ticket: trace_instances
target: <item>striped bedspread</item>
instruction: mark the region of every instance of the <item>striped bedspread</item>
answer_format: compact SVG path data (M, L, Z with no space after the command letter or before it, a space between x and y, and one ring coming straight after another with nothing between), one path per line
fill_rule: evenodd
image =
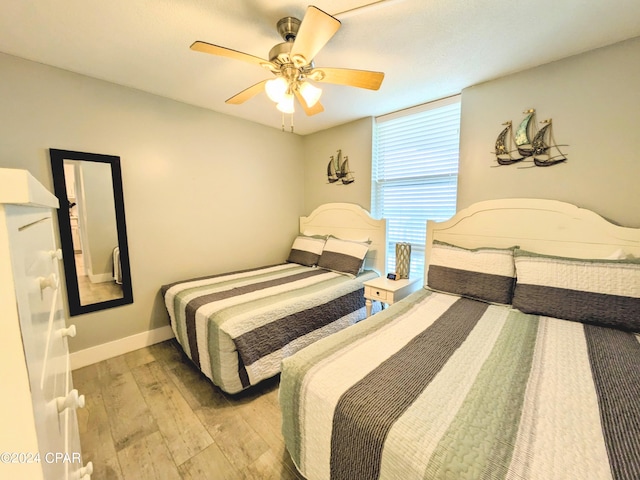
M186 354L212 382L229 393L235 393L279 373L282 359L315 341L355 323L365 317L363 290L363 282L376 277L377 273L368 270L354 279L327 270L289 263L180 282L161 287L175 336Z
M283 362L280 395L286 446L299 470L308 480L345 479L534 479L538 480L577 479L640 479L640 343L636 336L618 330L526 314L514 309L423 290L345 331L314 344Z

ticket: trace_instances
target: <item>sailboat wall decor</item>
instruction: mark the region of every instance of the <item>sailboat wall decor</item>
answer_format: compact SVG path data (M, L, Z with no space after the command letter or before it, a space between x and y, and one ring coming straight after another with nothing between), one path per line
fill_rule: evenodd
M348 156L344 156L344 159L343 159L341 150L338 150L336 156L331 155L327 168L328 183L335 183L343 185L347 185L353 183L355 180L353 173L350 169L348 160Z
M329 162L327 166L327 173L328 181L329 183L333 183L337 182L340 178L338 175L339 173L339 169L340 168L336 169L336 164L334 156L331 156Z
M515 144L515 140L511 121L508 121L502 124L506 126L498 136L495 146L496 161L501 165L509 165L520 161L525 158L519 154L518 150L513 148Z
M541 122L543 126L536 134L532 142L533 151L532 156L535 165L540 167L551 166L566 161L567 159L566 155L561 151L553 136L551 119L548 119Z
M509 165L524 161L533 161L534 166L550 166L566 161L567 157L560 149L553 136L551 128L551 119L544 120L540 129L536 131L535 117L536 109L530 109L522 113L526 116L520 123L514 134L511 120L503 123L505 127L499 134L496 140L494 152L498 165Z
M535 109L530 109L522 113L527 114L521 122L515 134L515 144L516 144L518 153L523 157L531 156L533 152L533 148L531 144L531 137L536 134L534 133L535 125Z

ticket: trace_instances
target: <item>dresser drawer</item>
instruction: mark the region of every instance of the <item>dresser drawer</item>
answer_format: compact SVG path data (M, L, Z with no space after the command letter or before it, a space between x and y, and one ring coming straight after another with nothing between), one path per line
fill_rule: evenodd
M21 279L25 287L23 301L19 302L20 308L20 321L23 334L24 349L30 373L32 389L44 392L43 400L48 401L55 396L64 394L64 387L55 387L56 378L63 369L56 365L56 358L66 355L66 340L55 334L66 326L60 293L61 283L58 266L59 260L51 247L54 243L50 215L27 215L25 224L19 229L18 239L22 252L22 266L16 267L16 277Z
M61 311L53 322L42 366L42 371L38 374L40 384L45 402L49 402L57 397L66 396L70 390L67 385L69 354L67 344L67 340L62 334L65 330L65 323Z
M387 291L368 286L365 286L365 297L373 300L377 300L383 302L387 302L387 296L388 292Z

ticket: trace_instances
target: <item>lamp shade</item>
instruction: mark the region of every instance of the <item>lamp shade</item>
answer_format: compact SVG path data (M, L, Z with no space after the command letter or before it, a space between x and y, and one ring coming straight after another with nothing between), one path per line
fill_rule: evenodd
M293 94L284 94L283 98L277 105L277 109L284 113L290 114L294 113L294 98Z
M308 107L314 106L319 100L322 93L321 89L316 87L308 82L304 82L299 86L299 91L301 95L304 99Z
M411 247L411 243L401 242L397 242L396 245L396 273L399 279L408 279L410 275L410 267Z
M269 80L265 83L265 90L269 98L273 101L277 103L282 102L288 88L288 83L284 77L278 77L273 79Z

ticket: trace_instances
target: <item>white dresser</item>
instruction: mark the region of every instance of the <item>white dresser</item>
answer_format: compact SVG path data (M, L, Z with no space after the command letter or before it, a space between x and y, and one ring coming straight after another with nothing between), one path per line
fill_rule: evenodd
M67 336L75 336L75 326L67 326L62 306L60 269L62 252L56 250L52 217L58 205L58 199L32 177L26 170L0 169L0 381L2 386L0 398L0 478L38 480L89 479L93 467L82 463L76 413L75 409L84 406L84 397L73 389L67 342Z

